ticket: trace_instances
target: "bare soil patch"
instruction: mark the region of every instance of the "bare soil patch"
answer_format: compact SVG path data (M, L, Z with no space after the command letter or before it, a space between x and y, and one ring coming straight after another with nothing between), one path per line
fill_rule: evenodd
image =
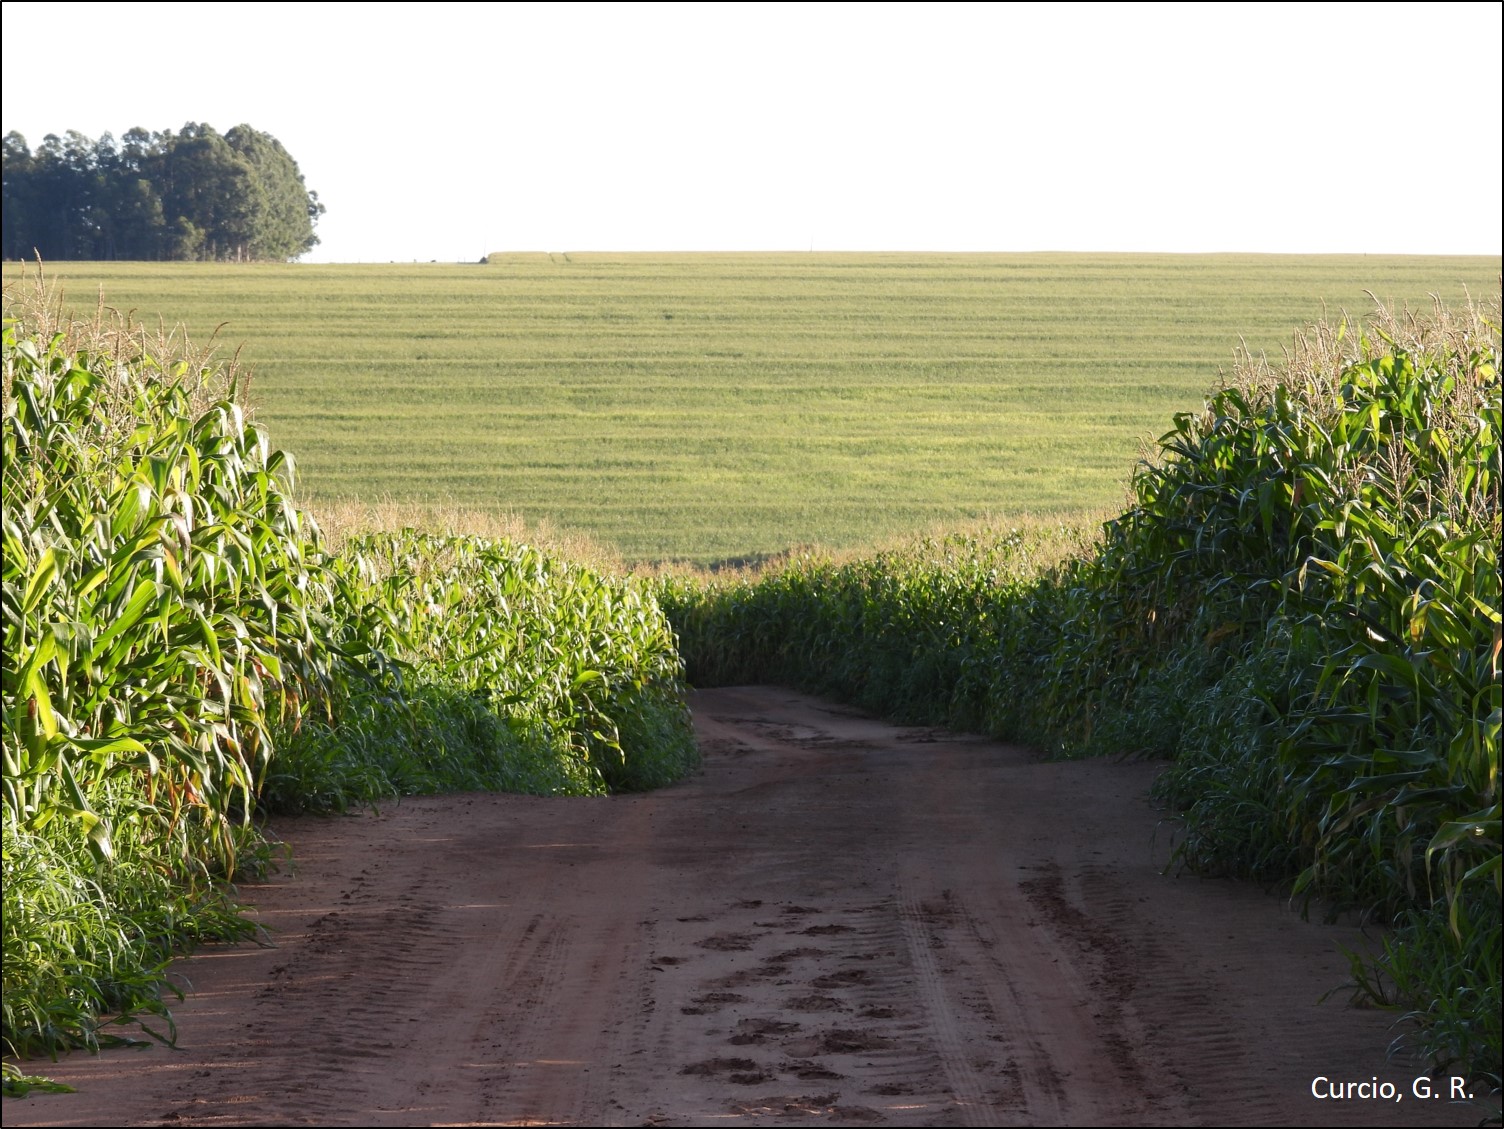
M706 766L693 780L652 795L590 800L474 795L413 799L355 818L279 822L296 869L242 890L277 946L210 949L179 964L191 995L177 1010L180 1046L72 1057L47 1070L81 1092L5 1103L4 1125L880 1124L913 1125L1104 1124L1476 1124L1479 1108L1413 1098L1414 1062L1386 1059L1390 1015L1319 998L1347 975L1339 945L1372 945L1357 929L1303 921L1279 899L1249 885L1163 876L1171 830L1143 799L1156 768L1145 764L1043 763L1026 751L982 739L892 726L787 690L739 687L693 695ZM1316 1077L1397 1084L1401 1102L1315 1100Z

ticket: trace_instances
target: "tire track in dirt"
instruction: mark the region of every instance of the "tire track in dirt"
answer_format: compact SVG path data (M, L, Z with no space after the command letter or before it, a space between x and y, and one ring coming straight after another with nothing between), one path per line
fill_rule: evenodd
M1260 1048L1248 1044L1214 995L1214 980L1191 954L1166 948L1166 938L1150 935L1135 911L1141 903L1128 893L1114 869L1095 865L1083 867L1073 878L1080 904L1093 906L1102 919L1116 924L1111 933L1078 908L1067 895L1065 876L1055 866L1027 885L1040 913L1063 940L1099 955L1103 990L1119 1008L1139 994L1128 977L1152 981L1155 995L1147 1002L1174 1024L1174 1047L1166 1047L1156 1032L1139 1028L1138 1039L1159 1048L1180 1093L1186 1092L1194 1080L1182 1064L1194 1061L1194 1072L1206 1072L1222 1080L1216 1088L1200 1093L1191 1112L1199 1123L1283 1124L1284 1113L1261 1080Z
M1475 1124L1477 1107L1313 1100L1313 1076L1408 1083L1418 1068L1385 1059L1387 1016L1315 1000L1346 975L1334 942L1371 946L1356 930L1303 922L1276 899L1237 884L1164 878L1152 843L1158 817L1143 801L1152 766L1040 762L1023 750L937 730L894 727L803 695L767 688L732 688L693 695L706 768L692 780L653 795L575 800L473 795L410 800L358 818L279 822L298 869L242 889L279 946L210 949L180 965L198 989L178 1011L181 1048L69 1058L54 1071L81 1093L5 1103L5 1125L497 1124L692 1125L726 1122L787 1125L1226 1124Z
M952 1009L934 949L941 942L930 932L938 919L952 913L948 899L938 908L920 901L918 897L910 894L903 899L901 915L905 939L917 973L921 997L929 1003L928 1014L945 1074L965 1125L978 1126L998 1124L998 1111L991 1106ZM1055 1095L1041 1095L1037 1091L1022 1106L1047 1119ZM1017 1084L1022 1082L1015 1071L1009 1080Z

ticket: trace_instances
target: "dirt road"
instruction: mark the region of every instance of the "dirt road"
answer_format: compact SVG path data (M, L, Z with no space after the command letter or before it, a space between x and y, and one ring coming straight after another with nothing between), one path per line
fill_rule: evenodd
M977 738L890 725L786 690L744 688L699 692L693 700L706 766L691 782L651 795L585 801L478 795L409 800L370 816L279 824L297 859L296 872L243 890L278 946L204 952L181 965L195 990L178 1010L181 1046L72 1058L53 1072L82 1092L5 1103L5 1125L265 1124L898 1125L1119 1124L1476 1124L1477 1108L1414 1098L1414 1065L1385 1062L1389 1015L1317 999L1345 976L1338 943L1362 943L1357 931L1304 922L1278 900L1246 885L1161 876L1171 834L1144 800L1153 766L1040 762L1024 751ZM1312 1080L1393 1082L1403 1101L1316 1099Z

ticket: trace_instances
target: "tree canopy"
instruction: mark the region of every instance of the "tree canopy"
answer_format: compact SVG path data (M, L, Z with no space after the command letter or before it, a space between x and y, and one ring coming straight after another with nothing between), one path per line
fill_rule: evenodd
M130 129L118 141L108 132L95 141L76 131L47 135L33 154L22 135L12 131L3 137L3 256L8 259L39 256L49 260L188 260L211 261L282 260L295 259L319 243L313 227L325 208L306 187L297 164L275 138L242 123L222 135L206 124L188 122L178 133Z

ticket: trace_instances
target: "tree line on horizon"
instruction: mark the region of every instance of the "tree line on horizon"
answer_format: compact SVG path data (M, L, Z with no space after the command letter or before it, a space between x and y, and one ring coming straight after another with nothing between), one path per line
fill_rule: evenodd
M285 261L299 257L319 242L313 228L325 208L307 187L296 162L276 138L242 123L222 135L207 124L188 122L179 132L130 129L118 141L107 131L97 141L70 129L62 137L49 133L33 153L22 135L13 131L3 137L3 221L0 245L5 259L197 261Z

